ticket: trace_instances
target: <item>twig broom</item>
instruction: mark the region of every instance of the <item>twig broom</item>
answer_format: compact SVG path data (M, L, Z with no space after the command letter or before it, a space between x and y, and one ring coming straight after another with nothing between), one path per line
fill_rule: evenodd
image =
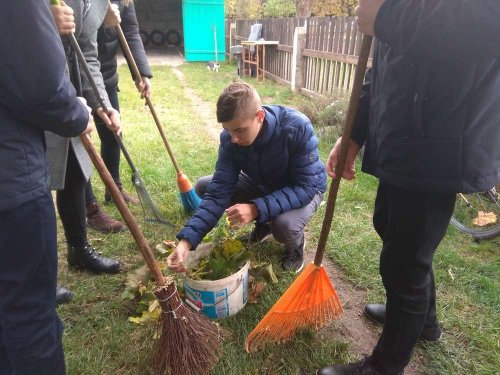
M177 183L180 194L180 200L186 213L191 213L198 207L201 202L201 200L196 193L191 183L186 175L182 172L174 155L171 147L167 139L160 121L150 97L145 97L146 104L147 104L153 117L174 167L177 175ZM141 80L141 75L131 51L121 28L118 24L115 28L117 32L120 44L134 75L136 80Z
M311 327L316 330L329 324L334 319L340 316L343 311L340 301L334 287L321 263L324 255L326 244L331 227L337 195L346 158L347 150L353 127L364 75L373 38L363 34L362 42L349 103L345 126L343 131L338 162L335 168L336 178L331 182L326 209L314 262L308 265L305 269L263 318L249 335L245 342L246 352L255 351L269 343L288 341L300 328Z
M162 312L160 317L157 336L159 337L154 346L153 365L156 373L160 375L168 374L175 375L206 374L213 366L220 356L222 349L221 343L225 333L221 328L199 313L193 311L183 303L177 291L173 278L163 275L145 238L128 208L119 190L87 135L80 135L82 142L104 183L110 192L125 222L137 244L145 261L152 273L156 285L154 293L159 302Z

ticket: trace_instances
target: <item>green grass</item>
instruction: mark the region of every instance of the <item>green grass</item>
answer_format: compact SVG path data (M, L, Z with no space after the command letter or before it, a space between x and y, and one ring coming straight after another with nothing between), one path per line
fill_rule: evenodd
M438 297L438 316L444 327L445 338L437 344L418 344L417 355L424 372L442 374L495 374L500 367L499 328L500 264L499 257L500 239L478 243L450 228L436 255L434 265ZM90 230L89 236L96 247L106 255L118 258L124 265L124 271L117 275L92 276L84 272L68 271L65 260L64 235L59 230L60 254L59 283L73 290L78 295L74 301L57 309L65 325L64 340L68 374L131 374L150 374L154 326L140 326L127 322L133 307L120 299L127 273L144 264L129 232L112 235L102 235ZM277 271L280 283L268 287L257 304L248 305L236 316L221 322L232 334L224 344L224 353L212 374L285 374L312 373L317 367L336 362L344 362L355 357L340 337L323 337L304 331L289 343L249 355L244 352L244 338L286 289L292 280L290 275ZM125 68L121 67L120 99L125 143L153 200L167 218L175 224L176 228L143 223L141 207L131 207L152 247L165 239L174 239L176 231L187 219L177 198L176 175L152 118L140 100ZM341 266L352 283L367 290L370 301L383 301L383 290L378 273L380 241L371 226L371 216L377 181L359 172L356 181L342 184L327 254ZM153 100L179 164L193 183L201 176L212 173L217 154L217 142L207 134L203 122L184 95L183 87L169 67L153 67ZM180 67L189 86L207 102L215 102L222 88L237 77L235 65L222 64L219 73L208 71L204 64L186 64ZM255 86L265 103L283 104L300 108L311 102L274 82L256 83L254 79L245 79ZM280 246L272 240L258 250L258 256L276 263L279 258ZM324 206L313 218L308 228L311 239L309 248L313 250L319 235ZM323 136L320 140L320 153L324 161L332 145L333 137ZM122 157L121 174L127 190L133 191L128 165ZM103 185L95 172L93 179L96 196L102 201ZM115 217L120 217L114 205L104 209ZM92 139L98 145L98 137L96 133Z

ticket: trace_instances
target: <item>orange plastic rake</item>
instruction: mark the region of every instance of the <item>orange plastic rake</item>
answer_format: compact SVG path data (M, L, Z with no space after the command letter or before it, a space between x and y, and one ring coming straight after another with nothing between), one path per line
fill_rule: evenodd
M255 351L270 343L281 343L287 341L301 328L310 327L316 330L327 325L340 316L343 311L339 298L334 287L321 263L324 255L326 244L331 227L337 195L346 157L349 142L353 127L362 85L372 42L372 37L363 35L362 42L354 79L345 125L342 136L338 161L335 171L337 177L331 182L326 209L314 262L309 264L283 295L274 305L249 335L245 342L246 352Z

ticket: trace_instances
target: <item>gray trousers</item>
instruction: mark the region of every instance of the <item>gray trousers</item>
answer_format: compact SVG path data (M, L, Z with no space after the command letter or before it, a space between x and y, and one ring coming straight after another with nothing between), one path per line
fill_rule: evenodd
M304 228L321 203L323 194L319 191L309 204L301 208L288 211L280 215L269 223L274 239L284 245L287 252L301 247L304 239ZM244 173L240 173L238 182L231 200L231 204L244 203L250 203L251 200L267 195L253 180ZM200 178L195 185L195 189L198 195L202 197L206 191L208 185L212 179L213 175L209 175ZM265 224L255 224L259 226Z

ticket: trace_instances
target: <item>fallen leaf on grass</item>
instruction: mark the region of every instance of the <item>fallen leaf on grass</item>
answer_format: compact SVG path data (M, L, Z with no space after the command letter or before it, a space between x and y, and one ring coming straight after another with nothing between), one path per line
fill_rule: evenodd
M259 281L252 283L252 288L250 294L248 298L248 303L254 304L257 303L257 298L261 295L267 284L263 281Z
M478 213L478 217L473 219L473 224L476 226L485 226L489 224L493 224L497 222L497 217L494 212L489 212L479 211Z

